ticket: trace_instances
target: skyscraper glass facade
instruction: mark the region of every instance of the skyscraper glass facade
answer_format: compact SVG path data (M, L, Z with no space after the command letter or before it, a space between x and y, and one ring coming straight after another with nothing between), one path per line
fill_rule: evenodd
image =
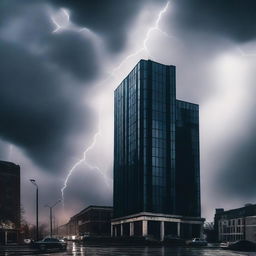
M180 101L176 101L176 70L175 66L165 65L148 60L141 60L119 86L115 91L114 110L115 110L114 139L114 217L119 217L141 212L163 213L170 214L189 214L193 212L199 217L200 211L189 211L179 207L188 199L194 198L195 194L198 198L193 201L199 201L190 207L200 206L199 161L199 150L193 148L199 145L198 130L195 126L192 130L185 125L190 122L190 113L196 120L196 124L198 125L198 106L194 104L187 104L192 106L187 118L187 114L183 115L183 106ZM182 164L177 159L176 145L181 139L176 136L176 128L182 135L183 131L182 127L186 128L187 141L192 140L190 144L185 142L185 147L179 147L179 153L185 158L192 155L192 159L183 171L176 168L176 164L181 168L183 168ZM184 174L186 178L190 172L193 172L191 182L196 182L193 186L193 194L191 198L187 197L179 204L180 195L185 183L180 181L180 177ZM183 174L176 176L178 171ZM176 111L178 114L176 118Z
M190 103L178 100L176 100L176 176L176 213L180 215L196 216L194 217L201 216L200 195L200 178L199 147L199 106L195 104Z

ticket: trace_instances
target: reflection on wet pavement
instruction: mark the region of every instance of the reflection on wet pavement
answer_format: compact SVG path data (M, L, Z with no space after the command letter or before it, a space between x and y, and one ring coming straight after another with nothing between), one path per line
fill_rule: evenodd
M219 249L209 248L182 248L160 247L147 247L129 246L131 247L126 246L104 247L91 246L87 247L83 245L79 245L74 243L70 243L67 252L56 253L46 254L44 255L58 255L87 256L93 255L106 256L133 256L137 255L146 256L256 256L256 252L237 252L227 251Z

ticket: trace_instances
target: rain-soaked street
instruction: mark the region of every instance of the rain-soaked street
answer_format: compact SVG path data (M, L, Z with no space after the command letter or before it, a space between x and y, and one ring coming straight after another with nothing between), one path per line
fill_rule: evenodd
M194 248L182 247L178 248L164 247L126 246L87 246L80 244L73 243L69 243L67 251L63 252L52 252L42 253L38 254L31 251L23 252L25 251L15 252L11 251L3 253L3 251L0 255L6 255L4 256L13 255L54 255L59 256L63 255L84 256L92 256L96 255L103 256L133 256L137 255L148 256L256 256L256 252L238 252L223 250L215 248Z
M111 255L116 256L133 256L137 255L148 256L246 256L244 255L251 256L256 256L256 252L236 252L228 251L220 249L212 248L185 248L179 247L181 248L161 247L153 247L125 246L105 247L89 246L87 247L73 243L70 243L67 252L63 253L43 254L46 255L64 255L83 256L94 255L107 256Z

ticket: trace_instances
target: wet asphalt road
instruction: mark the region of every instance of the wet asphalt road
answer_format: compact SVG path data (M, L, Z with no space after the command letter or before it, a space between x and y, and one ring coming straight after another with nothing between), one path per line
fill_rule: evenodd
M226 251L220 249L196 248L181 248L159 247L86 247L78 246L74 245L73 247L69 247L66 253L61 253L47 254L50 255L62 255L85 256L97 255L102 256L137 256L135 255L142 256L246 256L256 256L256 252L251 253L245 253Z
M98 246L87 246L81 245L74 243L69 243L67 251L63 252L49 252L40 254L40 255L59 256L65 255L80 256L92 256L96 255L103 256L136 256L134 255L143 256L256 256L256 252L235 252L229 251L213 248L182 248L160 247L156 247L122 246L108 247ZM0 253L0 255L8 256L17 255L39 255L32 252L19 252L10 252Z

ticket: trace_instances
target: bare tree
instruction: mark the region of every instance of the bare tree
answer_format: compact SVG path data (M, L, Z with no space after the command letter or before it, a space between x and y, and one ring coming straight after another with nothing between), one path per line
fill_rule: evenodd
M204 230L214 230L214 223L212 222L205 222L204 225Z

